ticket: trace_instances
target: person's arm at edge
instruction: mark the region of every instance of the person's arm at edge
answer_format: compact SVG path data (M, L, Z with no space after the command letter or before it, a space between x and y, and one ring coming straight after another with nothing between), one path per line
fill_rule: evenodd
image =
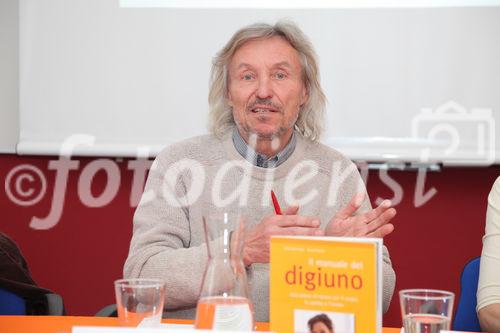
M478 301L478 318L482 329L490 333L500 333L500 274L498 274L498 268L500 264L500 177L498 177L495 182L488 198L488 204L485 233L483 240L483 248L481 258L479 282L477 295Z
M478 313L479 322L481 327L483 331L490 333L500 333L500 303L495 303L486 306L480 309Z

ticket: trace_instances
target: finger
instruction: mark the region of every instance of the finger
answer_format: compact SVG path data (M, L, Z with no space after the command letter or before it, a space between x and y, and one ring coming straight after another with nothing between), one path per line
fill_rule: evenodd
M289 227L285 228L282 228L281 231L282 231L284 235L296 235L315 236L324 236L325 234L324 230L323 230L319 228L314 228L294 227Z
M298 213L299 207L298 205L293 205L285 209L285 212L284 210L283 215L296 215Z
M386 224L374 231L374 232L367 234L367 237L382 238L386 236L394 231L394 225L390 223L389 223L387 224Z
M382 214L375 219L371 221L371 222L367 224L370 230L374 230L378 228L387 223L394 218L397 212L394 208L390 208L382 213Z
M361 192L355 195L348 204L348 205L340 210L335 214L335 218L345 219L353 215L359 208L364 200L366 194Z
M368 233L373 232L385 225L389 223L395 216L397 212L394 208L392 208L386 211L377 218L365 226L369 227L368 228Z
M280 227L305 227L314 228L319 227L320 223L320 221L318 217L314 217L294 215L283 215L275 217L279 219L277 225Z
M377 218L386 211L391 208L392 204L390 200L384 200L379 206L363 214L359 215L359 219L363 221L365 223L369 223L376 219Z

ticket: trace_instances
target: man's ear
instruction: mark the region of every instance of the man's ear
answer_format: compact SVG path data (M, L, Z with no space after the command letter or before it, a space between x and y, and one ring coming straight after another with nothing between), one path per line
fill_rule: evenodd
M301 100L301 105L300 103L301 108L304 104L306 104L309 98L309 92L307 88L307 87L304 86L302 93Z
M234 102L233 104L231 93L230 94L229 89L226 93L226 100L227 104L231 107L234 107Z
M227 74L227 75L225 87L226 91L225 92L225 98L227 105L231 107L232 109L234 106L234 104L232 100L232 96L230 90L230 76L228 71Z

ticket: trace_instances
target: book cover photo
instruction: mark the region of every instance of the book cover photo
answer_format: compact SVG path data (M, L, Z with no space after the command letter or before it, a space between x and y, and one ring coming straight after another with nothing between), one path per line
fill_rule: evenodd
M382 264L382 240L371 238L308 237L304 236L273 236L271 240L270 281L270 318L271 330L280 333L380 333L382 326L381 272Z

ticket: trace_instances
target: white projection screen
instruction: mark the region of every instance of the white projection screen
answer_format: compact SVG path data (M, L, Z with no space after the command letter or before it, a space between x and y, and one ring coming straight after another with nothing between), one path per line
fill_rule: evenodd
M19 154L58 155L63 142L71 138L78 143L73 150L74 155L101 156L136 156L138 151L153 156L166 146L182 139L207 133L208 83L212 57L238 28L256 22L273 23L282 18L296 22L311 39L320 59L321 82L328 99L326 132L321 140L356 160L381 161L419 161L424 153L426 160L453 164L478 165L500 161L500 139L495 136L495 120L499 127L500 99L500 6L498 1L489 2L459 1L425 2L421 5L397 7L398 3L370 1L367 6L355 1L306 1L226 2L124 0L20 0L19 16L20 141L16 147Z

